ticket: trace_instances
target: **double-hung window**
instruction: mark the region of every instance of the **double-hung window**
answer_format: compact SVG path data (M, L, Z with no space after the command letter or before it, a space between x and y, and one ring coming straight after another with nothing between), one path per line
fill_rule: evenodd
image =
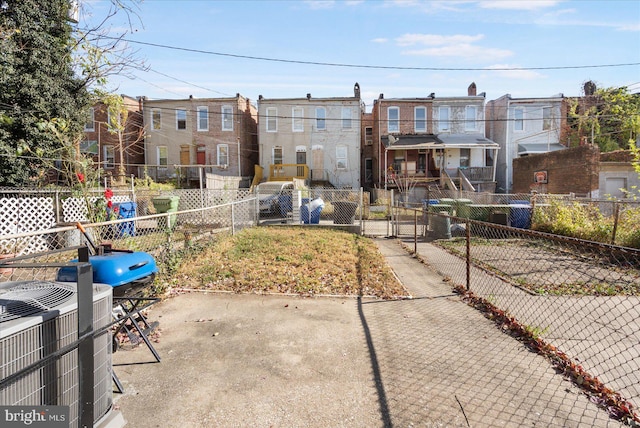
M344 170L348 169L348 157L347 159L348 152L347 147L341 145L336 147L336 165L337 169Z
M515 110L514 108L514 117L513 115L514 123L514 131L523 131L524 129L524 109L520 108L516 108Z
M114 168L115 156L115 147L112 145L104 145L103 148L103 154L104 168L110 169Z
M399 107L389 107L387 110L388 117L388 121L387 125L389 133L396 132L400 132L399 115Z
M233 129L233 108L230 106L222 106L222 130L225 131L232 131Z
M176 129L179 130L186 130L187 114L186 110L184 109L177 109L176 112Z
M158 164L160 169L166 169L168 164L168 150L166 146L158 146L157 149Z
M84 126L84 131L89 132L95 131L95 112L94 108L90 108L89 111L89 116L87 121Z
M217 164L220 166L227 166L229 163L229 148L227 144L219 144L217 147Z
M161 110L159 109L152 109L151 112L151 129L154 130L160 130L161 128Z
M476 121L477 107L475 106L466 106L465 113L465 130L468 131L475 131L476 129Z
M292 107L292 132L304 132L304 109L301 107Z
M266 109L266 131L269 132L277 132L277 108L273 107L270 107Z
M326 130L326 111L324 107L316 107L316 130Z
M209 126L208 123L208 117L209 119L208 112L208 107L206 106L201 106L197 107L197 130L200 131L208 131Z
M450 116L450 111L449 107L441 106L438 110L438 128L439 132L450 131L450 122L449 124Z
M352 113L352 109L349 107L343 107L342 110L342 128L345 129L350 129L352 126L352 117L351 119Z
M414 131L417 133L423 133L427 131L426 122L426 107L419 106L414 108Z
M552 127L552 111L551 107L543 107L542 111L543 115L543 130L550 130Z

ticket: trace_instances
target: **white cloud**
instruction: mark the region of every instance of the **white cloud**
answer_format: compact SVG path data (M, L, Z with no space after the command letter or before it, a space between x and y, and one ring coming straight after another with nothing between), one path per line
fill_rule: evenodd
M515 65L503 64L495 64L484 69L491 70L496 70L491 73L491 76L496 77L501 77L511 79L515 79L532 80L539 79L544 77L544 75L534 70L527 70L519 69L519 66Z
M474 36L466 35L453 35L449 36L433 34L406 34L395 39L399 46L408 46L417 44L430 45L428 46L446 45L464 43L471 43L483 39L485 35L479 34Z
M456 57L475 61L479 60L488 61L493 61L503 59L512 56L513 52L508 50L492 48L486 48L469 44L459 43L461 44L452 44L444 46L430 48L404 51L400 53L406 55L421 56L444 57Z
M639 23L636 23L632 24L627 24L621 25L616 28L621 31L639 32L640 30L640 25Z
M335 4L335 0L308 0L304 2L313 10L328 9L332 8Z
M387 38L376 38L371 40L371 41L375 43L380 43L380 44L389 42Z
M487 9L517 10L537 10L554 6L560 3L560 1L552 0L489 0L487 1L481 1L478 3L479 7Z

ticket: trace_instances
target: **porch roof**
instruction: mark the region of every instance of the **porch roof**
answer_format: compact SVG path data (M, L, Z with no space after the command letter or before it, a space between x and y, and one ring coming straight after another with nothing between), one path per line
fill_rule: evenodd
M499 145L479 134L418 134L414 135L407 135L395 136L396 140L391 144L389 141L389 136L383 136L382 140L387 150L405 150L449 148L485 148L498 149Z

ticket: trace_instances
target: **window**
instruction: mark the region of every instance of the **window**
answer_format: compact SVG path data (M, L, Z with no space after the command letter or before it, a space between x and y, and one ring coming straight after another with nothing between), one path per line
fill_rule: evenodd
M151 129L154 130L160 130L161 128L161 113L160 109L152 109L151 112Z
M326 128L326 111L324 107L316 107L316 129L319 130L325 130Z
M176 129L179 130L186 130L186 121L187 117L186 110L184 109L177 109L176 112Z
M352 117L352 112L351 108L347 107L343 107L342 110L342 117L341 115L342 121L342 128L345 129L350 129L352 126L352 122L351 115Z
M304 109L301 107L294 107L292 110L292 132L304 132L304 118L303 120L304 113Z
M466 109L465 116L466 114L465 121L465 130L468 131L475 131L476 129L476 123L477 107L475 106L467 106Z
M111 145L104 145L103 148L103 156L104 168L110 169L114 168L115 156L115 147Z
M461 148L460 151L460 166L461 168L465 168L470 166L470 148Z
M348 165L347 158L348 151L346 146L337 146L336 149L336 165L337 169L347 169Z
M217 165L221 166L225 166L229 165L229 160L228 145L226 144L219 144L217 147Z
M399 108L397 107L389 107L387 111L388 115L388 131L389 133L394 132L398 132L400 131L399 126Z
M524 110L520 108L516 108L515 110L514 108L514 130L517 131L523 131L524 129Z
M283 160L282 155L283 155L282 148L281 146L275 146L273 147L272 156L272 163L275 164L282 164Z
M208 131L208 107L206 106L200 106L198 107L197 108L197 130L200 131Z
M166 169L166 168L168 164L168 151L166 146L158 146L157 149L158 164L161 169Z
M97 140L84 140L80 142L80 146L79 148L81 153L96 155L98 155L98 144Z
M266 111L266 131L269 132L277 132L277 109L274 107L269 107Z
M440 132L445 131L449 131L450 129L449 118L450 118L449 114L450 112L449 107L439 107L438 112L438 128Z
M233 129L233 108L230 106L222 106L222 130L225 131L232 131Z
M551 107L544 107L542 111L543 115L543 130L550 130L552 127L552 111Z
M90 108L89 111L89 116L87 121L84 126L84 131L90 132L95 131L95 112L94 108Z
M415 132L426 132L426 107L415 107L414 114L414 128Z
M365 145L372 145L373 143L373 128L371 127L365 127Z

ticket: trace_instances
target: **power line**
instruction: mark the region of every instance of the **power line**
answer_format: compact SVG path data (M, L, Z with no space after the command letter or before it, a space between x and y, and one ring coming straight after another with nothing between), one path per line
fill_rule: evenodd
M186 52L253 60L262 61L296 64L350 68L377 69L404 70L429 71L515 71L538 70L553 70L584 69L635 66L639 66L640 63L597 64L593 65L559 66L523 67L468 68L425 67L393 66L373 65L353 64L283 59L235 54L180 47L148 42L137 41L129 39L120 39L104 36L106 38L121 40L130 43Z

